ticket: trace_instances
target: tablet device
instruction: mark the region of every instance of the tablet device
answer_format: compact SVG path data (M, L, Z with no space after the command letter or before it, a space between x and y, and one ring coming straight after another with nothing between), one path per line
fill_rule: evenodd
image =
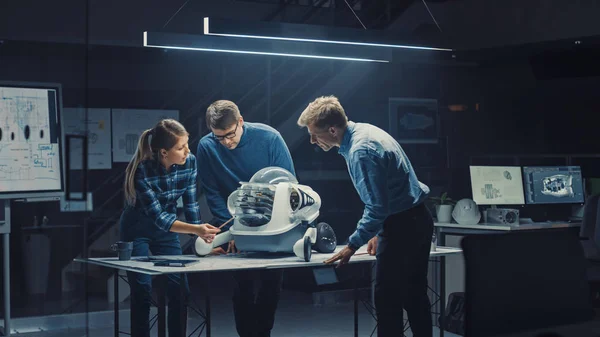
M172 259L163 259L161 260L156 260L152 261L154 265L155 266L176 267L184 267L200 262L200 260L194 260Z

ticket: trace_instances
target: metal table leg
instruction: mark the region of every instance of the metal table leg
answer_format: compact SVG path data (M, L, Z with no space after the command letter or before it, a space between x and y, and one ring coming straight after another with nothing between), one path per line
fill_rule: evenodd
M181 272L180 277L180 321L181 333L181 337L186 337L187 325L187 294L185 284L186 284L185 280L186 274Z
M118 289L119 281L119 270L117 269L116 268L115 272L113 284L114 290L113 289L114 299L114 335L115 337L119 337L120 333L119 322L119 287Z
M444 337L444 323L445 301L445 283L446 279L445 274L446 261L445 256L440 256L440 262L439 266L440 270L440 279L439 283L440 299L439 304L440 302L439 319L440 337ZM438 246L445 246L446 232L440 227L436 227L437 235Z
M9 238L9 234L7 233L2 234L3 238L3 281L4 285L3 289L4 301L4 336L10 336L11 332L10 311L10 259ZM9 215L5 214L8 220Z
M359 296L358 283L359 282L355 281L354 294L354 337L358 337L358 306Z
M441 280L440 285L440 305L442 309L440 311L440 337L444 337L444 322L445 300L445 269L446 257L444 256L440 256L440 271L441 269L440 276Z
M166 337L166 307L165 309L166 303L165 296L167 281L167 276L162 275L157 277L159 285L157 290L158 296L158 302L157 306L158 312L158 337Z
M211 289L210 282L210 273L205 273L206 277L207 287L206 286L207 291L205 291L206 297L206 302L205 306L206 316L205 320L206 324L206 336L209 337L211 336L211 314L210 309L211 305L210 298L210 293L209 289Z

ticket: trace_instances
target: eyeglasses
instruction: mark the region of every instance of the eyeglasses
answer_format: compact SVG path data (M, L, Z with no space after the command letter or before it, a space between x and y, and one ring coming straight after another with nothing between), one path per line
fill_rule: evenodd
M237 129L239 125L239 120L236 124L236 128L231 132L226 134L227 135L219 136L215 135L213 131L213 135L218 141L222 141L225 139L231 139L235 137Z

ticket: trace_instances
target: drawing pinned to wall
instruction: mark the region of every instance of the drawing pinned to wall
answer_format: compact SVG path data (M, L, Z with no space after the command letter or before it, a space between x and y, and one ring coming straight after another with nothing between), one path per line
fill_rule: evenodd
M437 100L433 99L405 98L389 98L389 126L390 134L401 143L437 143L439 136L439 124Z
M179 110L161 110L139 109L112 109L113 141L113 162L129 162L135 153L139 137L144 130L152 128L160 120L169 118L179 120Z
M88 135L88 169L112 169L111 150L111 116L109 108L94 108L88 109L87 118L85 108L64 108L63 126L66 134L75 135L81 135L86 131ZM71 161L71 169L76 170L82 168L81 149L72 148L70 157Z

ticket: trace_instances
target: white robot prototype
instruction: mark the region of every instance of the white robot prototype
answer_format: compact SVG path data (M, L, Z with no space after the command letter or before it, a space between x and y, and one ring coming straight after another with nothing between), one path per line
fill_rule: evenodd
M292 253L308 262L311 258L312 250L323 253L332 253L336 247L336 238L333 229L325 222L317 223L321 201L319 195L308 186L299 184L295 176L285 169L278 167L268 167L259 171L247 182L240 182L240 187L228 197L228 208L234 219L234 223L228 231L218 234L212 243L207 243L200 238L196 239L194 247L195 254L199 256L207 256L213 249L234 239L237 250L244 252L283 252Z

